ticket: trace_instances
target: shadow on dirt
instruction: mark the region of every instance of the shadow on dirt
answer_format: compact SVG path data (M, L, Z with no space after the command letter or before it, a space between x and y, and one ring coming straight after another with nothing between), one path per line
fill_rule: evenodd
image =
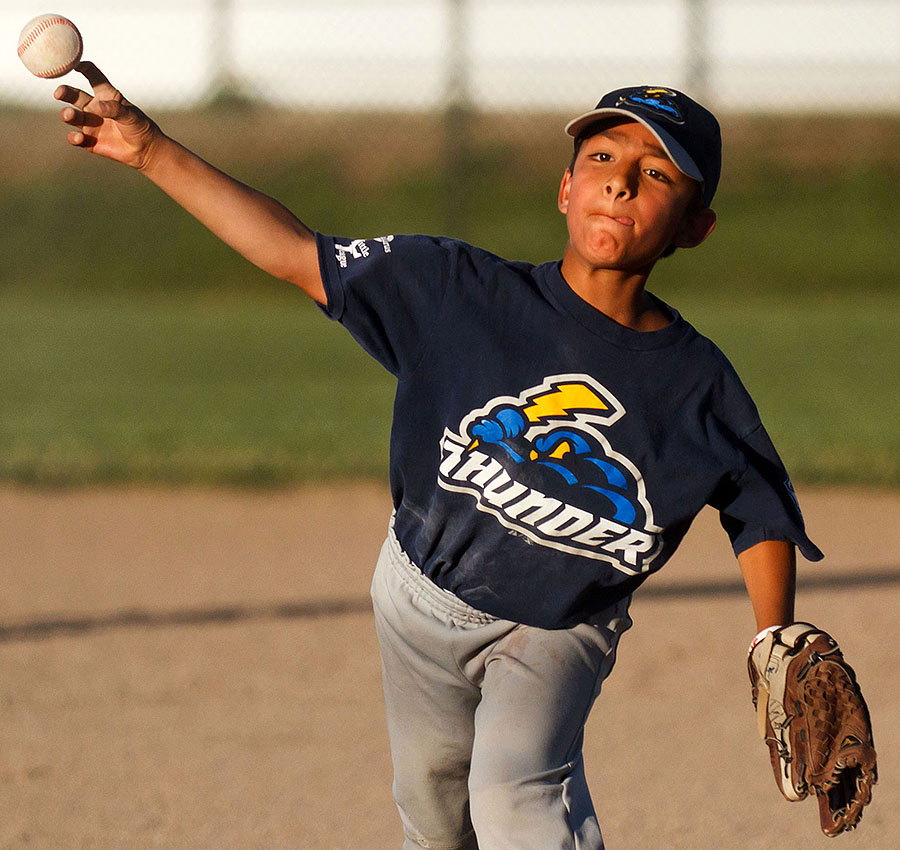
M306 619L371 613L371 603L367 597L264 605L240 605L166 611L149 611L141 609L130 609L104 614L47 618L0 625L0 643L32 641L67 635L83 635L111 629L157 628L214 625L260 621ZM798 589L807 591L900 585L900 566L893 568L855 574L832 571L822 575L801 577L798 581ZM639 590L641 599L690 599L739 595L745 592L743 584L739 579L718 581L688 581L676 584L650 585Z

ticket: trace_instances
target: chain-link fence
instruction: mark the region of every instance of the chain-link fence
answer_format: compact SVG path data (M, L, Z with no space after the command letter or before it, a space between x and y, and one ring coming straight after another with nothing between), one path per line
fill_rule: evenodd
M275 0L116 0L69 0L55 10L77 22L85 38L85 56L104 68L131 98L154 107L189 107L226 93L301 109L433 111L460 102L482 111L572 111L592 105L602 92L621 85L652 82L684 88L722 111L900 112L900 0ZM14 56L13 41L24 23L45 8L23 0L2 0L0 24L9 45L0 58L0 104L46 105L51 84L30 77Z

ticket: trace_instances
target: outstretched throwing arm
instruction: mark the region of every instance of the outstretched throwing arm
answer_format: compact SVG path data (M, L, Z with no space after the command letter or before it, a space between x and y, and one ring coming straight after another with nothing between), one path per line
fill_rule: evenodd
M75 68L87 78L93 94L65 85L57 87L54 97L68 105L62 109L61 119L73 128L68 134L68 143L138 170L165 192L222 240L264 271L298 286L321 304L326 298L320 274L313 232L280 203L220 171L166 135L141 110L129 103L92 62L82 62Z

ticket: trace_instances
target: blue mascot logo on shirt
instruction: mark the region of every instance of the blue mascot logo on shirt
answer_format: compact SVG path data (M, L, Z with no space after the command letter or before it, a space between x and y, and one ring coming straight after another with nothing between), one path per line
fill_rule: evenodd
M475 497L478 509L496 517L505 526L538 544L608 562L630 575L645 572L661 548L660 529L654 525L641 474L629 459L615 451L601 430L626 415L624 408L608 390L585 374L555 375L517 397L499 397L464 417L456 434L447 428L441 442L440 487Z

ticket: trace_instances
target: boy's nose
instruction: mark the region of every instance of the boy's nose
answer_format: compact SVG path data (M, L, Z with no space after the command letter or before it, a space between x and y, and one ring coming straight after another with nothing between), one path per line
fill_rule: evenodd
M611 195L615 198L626 197L632 196L634 191L634 178L631 171L623 168L616 171L609 176L605 188L606 194Z

